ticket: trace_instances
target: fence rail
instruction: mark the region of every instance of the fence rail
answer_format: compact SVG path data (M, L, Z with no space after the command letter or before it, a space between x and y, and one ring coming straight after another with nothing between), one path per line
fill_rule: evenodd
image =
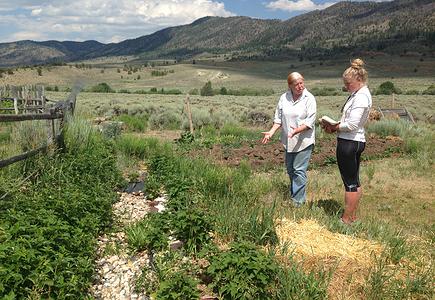
M26 152L0 161L0 168L2 168L19 161L24 160L48 149L55 142L60 146L64 146L63 139L63 128L68 116L72 116L74 112L76 100L76 93L74 92L64 101L52 101L45 98L44 92L44 88L35 88L36 92L32 94L32 89L28 87L19 88L10 86L0 88L0 122L16 122L40 120L47 120L46 126L47 132L47 141L39 147ZM3 107L6 101L13 103L13 107ZM55 120L59 120L58 132L56 134L56 127ZM25 98L21 98L24 94ZM38 98L31 98L33 96ZM47 104L48 101L52 103Z

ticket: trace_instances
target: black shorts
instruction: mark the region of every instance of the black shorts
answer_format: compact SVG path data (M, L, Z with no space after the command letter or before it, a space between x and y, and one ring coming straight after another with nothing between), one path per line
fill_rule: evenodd
M340 138L337 138L337 147L336 151L337 161L340 172L345 188L347 192L356 192L358 187L360 187L359 174L360 159L361 155L365 148L365 142L353 141Z

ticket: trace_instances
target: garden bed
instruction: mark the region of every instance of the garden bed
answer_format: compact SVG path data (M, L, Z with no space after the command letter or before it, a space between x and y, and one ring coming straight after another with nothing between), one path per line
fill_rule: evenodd
M284 163L284 148L280 142L271 143L264 145L259 141L255 143L245 142L238 148L215 145L209 149L192 150L189 154L193 157L201 156L211 158L220 164L234 166L238 166L242 161L246 161L252 168L258 168L279 166ZM399 138L388 137L384 138L373 136L367 138L367 144L363 155L363 159L388 156L399 151L404 142ZM317 142L311 159L311 164L317 166L327 165L335 162L336 139L322 140Z

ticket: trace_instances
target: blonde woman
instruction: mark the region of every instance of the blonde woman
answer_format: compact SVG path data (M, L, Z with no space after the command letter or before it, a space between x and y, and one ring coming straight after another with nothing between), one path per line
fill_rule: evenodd
M274 123L271 129L266 132L262 132L263 136L262 143L267 143L278 129L281 128L281 141L286 151L285 160L287 171L291 181L290 188L290 194L294 205L297 207L305 203L306 197L307 170L315 140L316 101L313 95L305 88L304 81L304 77L298 72L289 73L287 80L289 88L287 92L281 95L276 108L274 119Z
M364 67L364 62L360 59L356 59L351 62L350 67L345 70L342 77L345 87L350 94L342 108L342 116L339 124L333 125L323 122L322 126L327 133L337 132L337 147L336 151L337 161L345 190L345 209L340 221L346 224L351 224L357 220L356 213L362 194L362 190L359 179L360 159L361 155L365 148L366 143L364 126L368 119L370 109L372 105L372 98L369 90L367 86L368 74Z

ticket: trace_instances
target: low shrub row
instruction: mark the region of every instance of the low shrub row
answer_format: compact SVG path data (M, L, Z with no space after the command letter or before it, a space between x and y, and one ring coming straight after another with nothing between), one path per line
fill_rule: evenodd
M211 81L207 81L204 85L200 90L196 89L192 89L188 94L195 95L207 96L222 95L245 96L269 96L274 94L273 89L254 89L250 88L232 89L227 89L226 87L222 87L219 89L213 89Z
M95 247L97 235L107 226L111 224L111 206L118 197L114 190L121 182L121 176L116 167L116 157L113 146L84 124L71 126L66 133L66 151L32 159L2 170L0 174L0 194L4 198L0 202L0 294L10 299L22 299L26 298L41 299L79 299L85 295L91 283L94 270Z

